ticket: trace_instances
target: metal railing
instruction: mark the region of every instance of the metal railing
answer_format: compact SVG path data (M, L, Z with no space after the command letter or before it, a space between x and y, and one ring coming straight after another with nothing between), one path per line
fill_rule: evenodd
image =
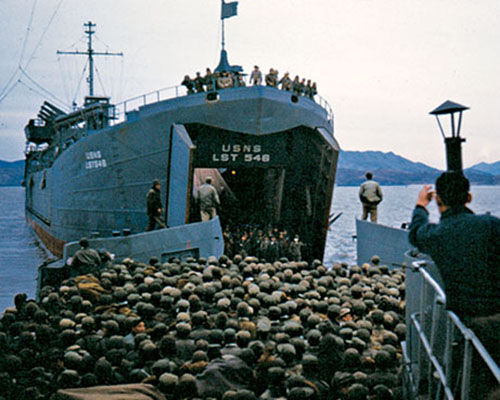
M116 118L113 122L113 125L124 121L128 112L131 112L137 110L141 107L146 105L156 103L165 100L175 98L186 95L186 89L181 85L168 87L154 91L131 98L115 105L116 113Z
M141 107L147 105L156 103L165 100L187 95L187 90L182 84L161 89L128 99L115 105L115 117L111 124L114 125L125 121L126 119L127 113L138 110ZM333 132L334 118L333 110L325 98L319 95L315 95L315 98L310 100L314 101L322 107L327 113L328 120ZM229 90L229 88L219 90Z
M465 326L461 320L452 312L446 310L446 295L436 281L425 268L434 263L426 260L412 263L407 272L406 286L411 289L414 295L407 298L407 314L408 328L406 340L403 346L404 366L403 380L407 398L414 400L424 397L430 399L460 399L465 400L488 397L485 392L488 388L485 382L500 384L500 369L472 330Z

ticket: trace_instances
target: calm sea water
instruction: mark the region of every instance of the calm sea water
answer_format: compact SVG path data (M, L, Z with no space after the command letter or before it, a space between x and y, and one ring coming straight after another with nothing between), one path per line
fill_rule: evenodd
M37 240L30 230L24 219L24 189L20 187L0 187L0 311L13 305L13 296L17 293L22 292L27 293L29 297L34 297L36 284L36 267L45 260L45 252L41 249ZM328 234L324 263L330 265L337 261L344 261L354 265L356 258L356 244L352 237L355 233L355 218L360 216L361 208L358 198L358 187L335 187L331 212L337 214L342 212L342 216L333 224ZM416 200L420 185L383 187L384 200L379 207L379 222L391 226L399 227L404 222L409 222L412 210ZM473 198L470 208L477 213L491 212L493 215L500 216L500 186L478 186L472 188ZM436 207L432 204L429 208L432 220L438 221L439 217Z
M0 310L13 305L13 296L17 293L24 292L30 297L35 297L36 279L36 268L45 258L45 254L38 244L38 242L25 221L24 212L24 187L0 187Z
M353 264L356 262L356 243L353 237L355 233L355 219L360 217L362 209L358 196L359 187L335 187L334 196L331 209L331 213L337 214L342 212L341 216L331 227L328 234L324 260L325 266L337 261ZM402 223L410 222L412 211L416 202L418 193L424 185L411 185L407 186L386 186L382 187L384 199L378 208L378 223L394 227L401 227ZM489 212L493 215L500 216L500 186L473 186L471 190L473 198L469 206L471 210L478 214ZM435 202L429 204L430 220L434 222L439 222L439 214Z

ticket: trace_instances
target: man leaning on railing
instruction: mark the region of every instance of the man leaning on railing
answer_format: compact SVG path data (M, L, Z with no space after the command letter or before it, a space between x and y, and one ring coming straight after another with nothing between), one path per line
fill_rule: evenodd
M470 185L468 180L460 171L444 172L436 181L435 192L430 185L425 185L419 194L410 225L409 241L421 251L431 256L439 271L443 281L446 295L446 307L458 315L463 322L474 331L496 363L500 365L500 295L500 219L490 215L476 215L465 205L471 202L473 196L469 192ZM427 206L434 197L441 215L440 222L436 224L429 222Z

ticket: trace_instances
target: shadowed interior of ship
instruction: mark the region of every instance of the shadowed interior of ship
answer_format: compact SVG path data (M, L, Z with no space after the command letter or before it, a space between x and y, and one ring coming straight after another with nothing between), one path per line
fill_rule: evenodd
M223 228L248 225L263 227L272 226L286 229L293 235L297 234L303 242L320 250L310 250L313 256L319 258L322 254L328 219L336 156L314 129L299 127L269 135L246 135L196 124L185 126L196 147L193 159L193 179L190 216L190 222L200 221L200 214L196 200L197 189L205 180L207 176L211 176L213 186L217 189L221 204L218 211Z

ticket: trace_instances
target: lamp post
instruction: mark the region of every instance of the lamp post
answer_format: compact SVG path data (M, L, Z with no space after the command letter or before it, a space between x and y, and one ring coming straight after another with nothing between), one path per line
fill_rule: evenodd
M460 133L462 117L462 112L470 108L448 100L429 113L435 115L442 135L444 139L446 148L447 168L448 171L462 171L462 164L461 143L465 142L465 138L460 137ZM450 135L446 136L439 118L440 115L446 115L450 115L451 128L450 129ZM458 121L457 126L455 125L456 119L455 119L457 113L458 115Z

